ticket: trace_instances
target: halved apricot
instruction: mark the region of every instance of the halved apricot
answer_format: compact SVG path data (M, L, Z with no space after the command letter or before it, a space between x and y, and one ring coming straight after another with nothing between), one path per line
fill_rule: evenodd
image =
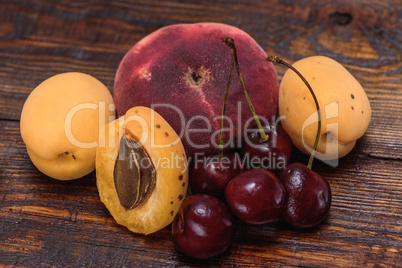
M97 185L101 200L118 223L125 226L130 230L137 233L148 234L155 232L165 227L172 222L186 194L188 185L188 173L187 158L181 140L172 128L158 113L147 107L133 107L123 116L110 123L101 131L96 156L96 167Z

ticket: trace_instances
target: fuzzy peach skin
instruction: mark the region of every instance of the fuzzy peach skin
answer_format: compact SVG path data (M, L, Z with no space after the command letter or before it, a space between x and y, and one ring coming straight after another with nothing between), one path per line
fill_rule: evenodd
M30 158L35 166L43 173L50 177L61 180L77 179L95 170L95 161L96 149L100 128L114 118L114 109L112 96L107 88L98 80L90 75L74 72L67 72L50 77L35 88L28 97L23 107L20 120L20 129L22 138L25 144Z
M146 107L132 107L125 115L106 125L101 132L96 158L96 167L97 185L101 201L103 202L117 223L125 226L134 233L148 234L153 233L165 227L172 222L186 194L188 185L188 172L187 159L183 145L178 136L168 123L157 113ZM119 151L120 140L124 134L131 137L144 147L151 160L156 171L156 185L148 198L141 204L133 209L126 210L120 203L114 181L114 170Z
M192 157L197 152L209 154L219 151L219 142L221 122L221 115L224 96L229 77L231 61L231 55L230 48L222 41L222 37L230 37L234 39L237 50L239 63L245 85L257 114L269 121L277 114L278 91L279 87L276 71L272 64L265 61L266 54L253 38L241 29L226 24L205 22L192 24L177 24L164 27L146 36L129 50L121 62L116 73L114 91L114 99L118 115L124 115L129 108L136 106L142 106L151 107L165 118L182 140L188 157ZM226 108L226 114L228 118L225 123L225 144L233 148L241 140L246 123L252 116L237 76L236 71L234 71Z
M322 56L313 56L296 61L292 66L298 70L306 79L312 88L317 98L321 111L322 124L320 137L317 149L316 158L324 160L333 160L347 155L354 147L357 139L363 136L369 125L371 117L371 108L367 95L358 81L338 62L330 58ZM291 70L287 70L280 84L279 101L279 110L282 124L295 146L306 154L310 154L316 138L318 117L314 100L307 87L301 79Z

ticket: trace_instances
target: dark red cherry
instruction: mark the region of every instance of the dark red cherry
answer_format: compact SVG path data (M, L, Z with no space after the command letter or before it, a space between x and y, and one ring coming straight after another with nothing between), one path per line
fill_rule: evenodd
M262 168L276 172L284 169L288 164L291 158L292 144L290 137L282 127L282 126L275 124L263 126L263 130L268 136L268 141L261 141L260 131L257 127L248 130L243 142L242 151L243 156L248 160L249 168Z
M273 173L264 169L251 169L240 174L231 180L228 184L225 190L225 196L228 204L236 216L243 221L249 224L262 224L271 222L275 220L279 217L285 206L285 190L281 183Z
M199 259L206 259L214 257L224 252L230 245L234 236L235 230L235 220L233 215L227 206L223 202L216 198L205 194L195 194L185 198L178 213L176 215L172 224L172 232L173 240L178 250L189 256Z
M328 214L331 204L331 190L328 182L318 174L310 169L306 166L300 163L292 163L284 170L282 172L279 178L284 186L287 196L287 203L286 208L283 213L283 218L291 225L298 228L307 228L315 226L321 222Z
M219 155L211 156L207 156L200 159L196 159L195 167L192 169L190 179L191 189L193 193L203 193L211 195L219 198L224 200L224 192L225 188L229 181L241 172L242 168L239 158L240 157L233 154L223 154L222 158L219 158Z

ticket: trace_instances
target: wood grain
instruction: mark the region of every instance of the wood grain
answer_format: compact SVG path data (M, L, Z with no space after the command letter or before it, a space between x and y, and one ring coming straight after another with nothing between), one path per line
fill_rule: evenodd
M150 1L143 1L1 0L0 8L0 266L30 267L67 266L115 267L168 266L239 266L378 267L401 267L402 259L402 92L402 3L397 0L318 1L313 0L281 1ZM19 133L19 119L22 106L29 93L43 80L59 72L76 71L88 73L98 78L112 91L116 68L127 50L144 36L161 27L175 23L192 23L201 21L211 21L231 24L248 32L268 54L277 55L290 62L312 55L326 55L339 61L361 82L369 97L373 113L368 131L358 142L354 150L334 167L316 161L313 168L330 182L333 194L333 201L329 217L315 229L302 231L293 229L281 221L256 227L247 226L239 222L235 240L229 250L219 257L206 261L195 261L184 256L175 250L168 227L150 236L135 235L116 223L99 200L94 172L79 180L63 182L53 180L40 173L31 163ZM307 157L296 151L295 159L307 163ZM280 80L285 70L282 66L276 66Z

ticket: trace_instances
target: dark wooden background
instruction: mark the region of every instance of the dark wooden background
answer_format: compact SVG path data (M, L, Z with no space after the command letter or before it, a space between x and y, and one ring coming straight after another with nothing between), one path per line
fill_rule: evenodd
M330 1L296 0L274 1L241 0L237 1L210 1L86 0L0 0L0 266L30 267L67 266L133 267L138 266L251 266L380 267L402 267L402 63L402 4L401 0L357 1L346 0ZM94 172L82 179L66 182L57 181L40 174L30 161L19 133L19 119L22 106L29 93L43 80L58 73L70 71L85 72L97 77L112 91L116 68L126 51L141 38L163 26L175 23L190 23L202 21L221 22L236 26L246 31L270 54L278 55L291 62L310 55L326 55L338 60L359 80L367 92L372 106L373 116L368 130L351 154L341 160L338 167L332 168L316 161L314 169L329 181L333 192L333 204L329 216L319 227L305 231L295 230L281 222L254 227L239 224L234 242L227 252L217 258L203 262L190 259L177 252L172 242L169 227L147 237L130 233L125 227L118 226L98 198ZM285 71L283 67L276 66L280 79ZM308 160L299 154L302 162Z

